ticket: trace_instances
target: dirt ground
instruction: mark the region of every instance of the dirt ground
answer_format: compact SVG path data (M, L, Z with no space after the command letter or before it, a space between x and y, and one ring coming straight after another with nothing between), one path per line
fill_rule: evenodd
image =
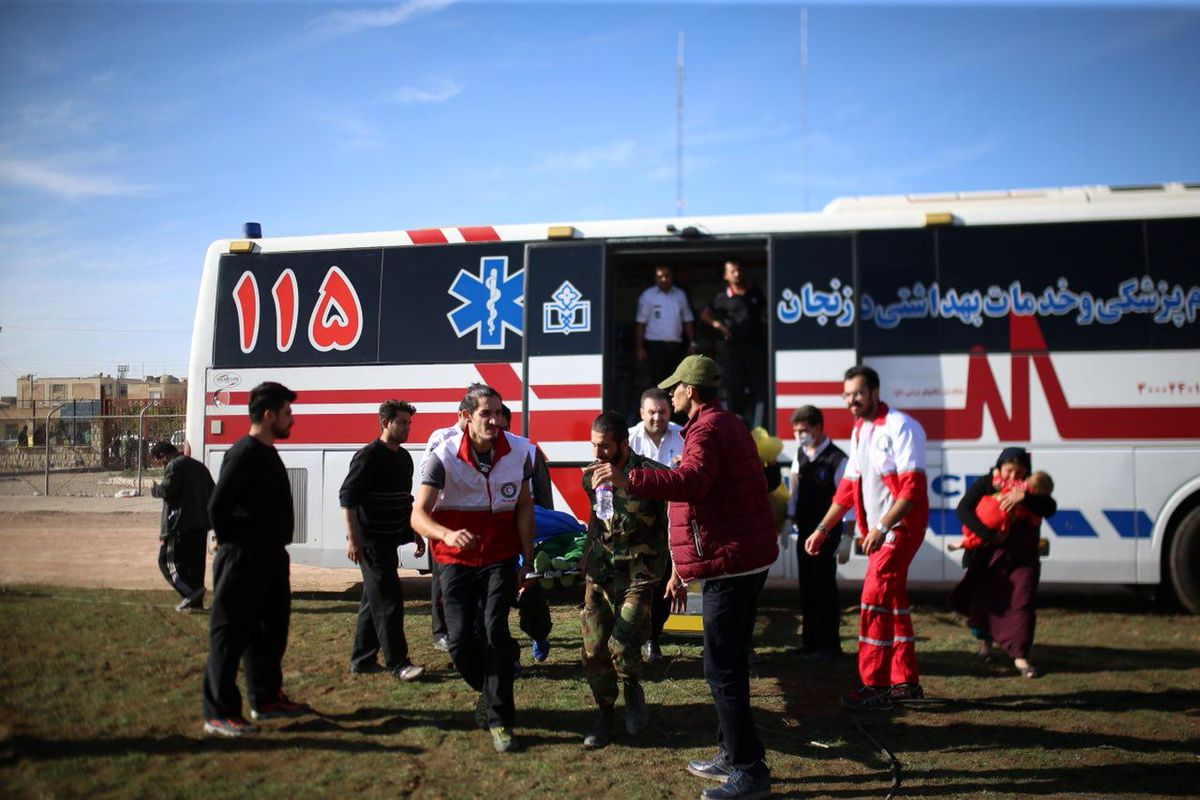
M161 501L150 497L83 497L0 495L0 586L37 584L87 588L144 589L168 588L157 566ZM322 568L293 564L290 575L293 591L345 591L361 581L357 570ZM404 569L402 576L416 578L417 572ZM211 590L211 569L206 570L206 581Z

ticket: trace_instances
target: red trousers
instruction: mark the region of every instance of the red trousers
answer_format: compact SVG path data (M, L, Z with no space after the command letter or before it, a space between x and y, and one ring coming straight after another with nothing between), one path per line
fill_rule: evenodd
M887 687L903 683L919 683L919 676L915 652L915 641L907 591L908 568L923 540L924 531L912 532L898 526L894 531L895 539L870 555L862 591L858 662L861 681L866 686Z

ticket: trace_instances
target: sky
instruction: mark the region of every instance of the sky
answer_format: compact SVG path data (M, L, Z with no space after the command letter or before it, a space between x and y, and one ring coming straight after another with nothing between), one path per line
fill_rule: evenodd
M261 221L266 235L300 235L445 226L673 216L676 212L676 59L679 33L684 37L683 193L685 215L815 211L838 196L1200 181L1200 2L934 3L519 3L412 0L398 3L248 2L0 2L0 395L15 394L16 377L109 374L128 363L131 375L186 374L191 326L205 248L215 239L239 236L243 221ZM807 14L807 72L802 68L802 8Z

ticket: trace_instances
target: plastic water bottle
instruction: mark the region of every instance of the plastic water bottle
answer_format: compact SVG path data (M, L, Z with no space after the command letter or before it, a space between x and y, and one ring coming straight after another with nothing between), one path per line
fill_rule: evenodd
M596 498L596 515L598 519L606 521L611 520L613 516L613 493L611 484L604 483L597 487L595 494Z

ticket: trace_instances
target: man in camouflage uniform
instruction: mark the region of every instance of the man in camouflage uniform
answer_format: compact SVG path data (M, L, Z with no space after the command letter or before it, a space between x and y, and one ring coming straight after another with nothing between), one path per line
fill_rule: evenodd
M586 578L584 607L581 616L583 668L601 714L591 732L583 739L586 748L601 748L608 744L618 691L618 678L624 687L626 731L633 736L645 728L650 718L640 681L642 664L641 647L649 635L653 594L670 564L665 502L632 498L620 490L613 491L613 514L611 520L598 519L595 508L596 500L590 478L585 474L583 485L592 505L583 570ZM623 418L614 412L605 412L592 421L591 440L597 463L607 463L624 472L634 469L668 469L663 465L631 452Z

